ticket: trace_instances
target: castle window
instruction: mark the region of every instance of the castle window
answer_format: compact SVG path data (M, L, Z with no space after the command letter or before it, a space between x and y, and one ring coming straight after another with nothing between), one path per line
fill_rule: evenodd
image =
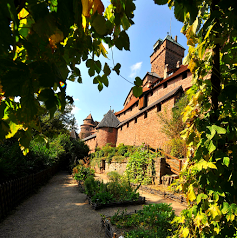
M122 125L120 130L122 131Z
M157 107L157 112L160 112L161 110L161 104L158 104Z
M113 128L108 128L108 132L111 133L113 132Z
M150 96L154 95L153 94L153 91L151 91Z
M138 106L138 102L134 105L137 107Z
M126 113L126 111L124 111L124 116Z
M129 121L127 124L127 127L129 127Z
M183 72L182 76L182 80L183 79L187 78L187 71L185 72Z
M137 118L135 118L135 122L133 123L137 123Z
M163 88L167 88L167 82L164 82L163 87Z
M147 118L147 112L144 112L144 119Z
M132 107L131 106L130 111L132 111Z

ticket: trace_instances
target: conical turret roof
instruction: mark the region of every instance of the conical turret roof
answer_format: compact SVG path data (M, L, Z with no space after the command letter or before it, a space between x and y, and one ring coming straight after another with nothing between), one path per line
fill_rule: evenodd
M120 123L120 122L114 114L113 111L109 110L102 120L98 125L97 128L108 127L112 128L116 128Z
M93 120L92 116L93 115L89 114L86 119L92 119Z

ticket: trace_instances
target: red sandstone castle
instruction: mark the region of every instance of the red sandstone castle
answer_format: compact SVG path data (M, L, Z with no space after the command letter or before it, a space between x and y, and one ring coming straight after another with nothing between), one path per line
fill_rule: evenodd
M177 41L177 36L174 40L171 36L167 35L164 40L159 39L153 47L154 51L150 57L151 67L151 72L147 72L143 79L143 94L138 98L133 97L132 88L125 99L123 110L114 113L113 111L109 110L100 123L94 121L91 114L84 120L84 124L81 127L80 137L89 147L91 151L94 151L96 147L102 147L108 143L112 143L115 147L121 143L128 145L135 145L139 146L143 143L147 144L154 148L162 148L164 143L167 139L166 135L161 132L162 124L159 122L157 114L166 111L171 111L176 101L191 85L192 74L187 67L181 64L184 54L184 48Z

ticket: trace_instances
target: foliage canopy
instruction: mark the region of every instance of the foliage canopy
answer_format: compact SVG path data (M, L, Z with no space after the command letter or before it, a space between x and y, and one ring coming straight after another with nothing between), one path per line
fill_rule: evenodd
M0 5L0 99L0 140L14 136L19 137L19 143L22 149L28 148L33 128L41 132L39 117L45 111L42 107L43 102L52 117L57 109L64 111L66 100L73 101L66 93L67 80L82 82L81 74L76 65L85 60L89 76L93 77L93 83L98 85L98 89L102 90L104 86L108 86L108 76L114 71L119 74L121 65L117 64L110 68L106 62L103 66L97 57L102 56L106 57L105 43L110 47L115 46L120 50L129 50L130 44L126 31L133 23L132 19L135 6L132 0L111 0L111 4L105 9L101 0L55 0L51 1L31 0L1 0ZM135 88L141 85L140 81L136 80ZM14 97L20 97L19 103L15 101Z

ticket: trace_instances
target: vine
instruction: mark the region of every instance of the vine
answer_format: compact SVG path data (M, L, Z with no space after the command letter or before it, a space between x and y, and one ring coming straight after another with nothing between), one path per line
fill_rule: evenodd
M204 1L194 0L190 1L180 0L154 0L158 4L168 4L170 8L174 8L174 13L176 18L184 23L182 31L186 36L189 47L189 52L186 58L190 70L193 74L193 87L188 91L189 103L184 112L184 120L187 126L182 135L189 147L189 159L181 174L178 188L187 195L188 208L182 212L181 217L176 219L179 224L179 228L175 237L236 237L237 223L237 207L236 203L237 187L237 176L236 172L237 166L237 146L236 142L237 138L237 119L236 114L237 108L237 99L236 95L237 83L237 59L236 55L237 51L237 16L236 12L237 8L237 2L228 0L214 0Z

